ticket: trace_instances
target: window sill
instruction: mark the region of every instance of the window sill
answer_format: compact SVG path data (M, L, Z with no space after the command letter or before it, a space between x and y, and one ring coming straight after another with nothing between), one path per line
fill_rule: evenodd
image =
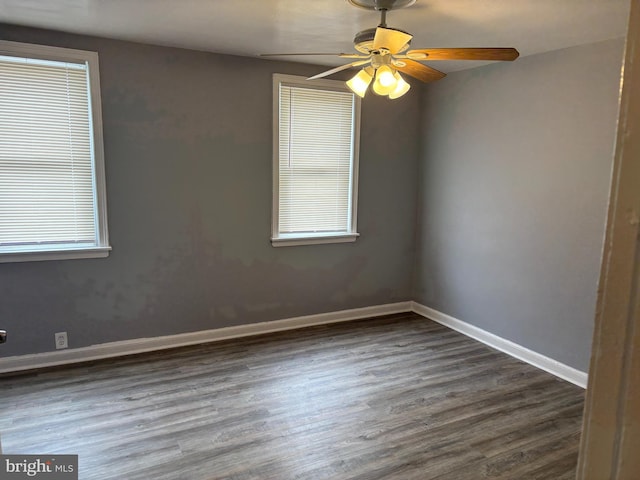
M358 233L350 233L348 234L342 233L340 234L330 234L324 235L316 234L305 236L294 235L277 237L272 237L271 242L273 247L295 246L310 245L323 244L340 243L355 242L359 235Z
M90 258L104 258L108 256L112 248L109 246L107 247L93 247L65 249L44 249L36 251L26 251L22 250L6 251L0 251L0 263L37 261L54 260L85 259Z

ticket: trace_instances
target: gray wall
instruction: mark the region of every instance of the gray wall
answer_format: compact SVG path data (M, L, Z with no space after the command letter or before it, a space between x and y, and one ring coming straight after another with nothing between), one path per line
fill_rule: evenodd
M613 40L519 59L514 64L501 64L450 74L445 80L428 87L423 102L421 189L418 235L419 243L414 296L421 303L579 369L587 372L613 151L623 40Z
M274 248L269 243L271 218L272 72L313 75L322 67L235 57L85 37L0 24L1 39L99 51L103 107L109 228L113 253L106 259L0 264L0 327L9 330L10 341L0 348L1 357L54 350L53 332L68 331L70 347L202 330L394 302L410 300L415 240L420 93L417 87L408 98L392 102L370 96L362 107L358 229L362 236L355 244L345 244Z
M10 331L10 342L0 348L1 356L53 351L53 332L68 331L71 347L209 329L413 299L582 370L587 370L613 145L623 40L607 41L451 74L444 80L421 90L415 83L410 95L392 102L371 95L363 102L358 219L361 238L353 244L274 248L270 246L271 190L271 73L310 75L320 67L173 49L4 25L0 25L0 38L98 51L100 58L110 235L114 250L108 259L0 264L0 327Z

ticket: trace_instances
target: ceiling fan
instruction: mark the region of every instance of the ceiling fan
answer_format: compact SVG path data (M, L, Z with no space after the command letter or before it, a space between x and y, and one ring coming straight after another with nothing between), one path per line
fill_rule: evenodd
M426 83L435 81L445 77L445 73L418 62L444 60L469 60L514 61L520 54L515 48L441 48L409 49L412 35L404 31L386 26L386 17L387 11L413 5L417 0L347 0L351 5L380 12L381 20L378 27L364 30L355 35L354 46L358 53L306 53L262 54L262 56L317 55L332 55L355 60L351 62L313 76L309 80L322 78L350 68L363 67L355 76L346 82L347 86L360 97L364 97L372 80L374 93L394 99L402 96L410 89L410 85L404 79L399 72L406 74Z

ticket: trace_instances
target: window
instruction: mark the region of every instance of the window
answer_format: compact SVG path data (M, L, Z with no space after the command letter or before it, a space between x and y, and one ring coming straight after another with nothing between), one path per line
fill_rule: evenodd
M95 257L106 257L110 249L108 242L98 65L98 53L0 41L0 262Z
M352 242L356 240L356 219L360 98L355 96L342 82L327 80L308 81L303 77L274 74L274 156L272 244L276 246L324 243Z

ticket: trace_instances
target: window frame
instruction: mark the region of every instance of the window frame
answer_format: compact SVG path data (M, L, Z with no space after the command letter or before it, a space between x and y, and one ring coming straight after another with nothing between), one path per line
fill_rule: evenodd
M292 75L273 73L273 123L272 188L273 192L272 201L272 225L271 244L275 247L354 242L360 235L357 231L357 217L360 137L361 98L353 93L342 81L322 79L310 81L305 77ZM336 91L349 93L353 95L353 116L351 154L350 206L350 215L349 230L345 232L315 232L306 234L294 233L279 233L279 205L280 197L279 172L280 142L279 138L280 120L280 91L281 85L314 90Z
M98 53L89 51L42 45L0 40L0 55L73 63L87 64L90 116L91 122L92 162L94 197L95 202L94 213L94 219L96 230L96 244L88 247L80 247L70 244L24 245L0 249L0 263L14 262L92 258L103 258L108 256L110 249L108 232L106 191L101 100Z

